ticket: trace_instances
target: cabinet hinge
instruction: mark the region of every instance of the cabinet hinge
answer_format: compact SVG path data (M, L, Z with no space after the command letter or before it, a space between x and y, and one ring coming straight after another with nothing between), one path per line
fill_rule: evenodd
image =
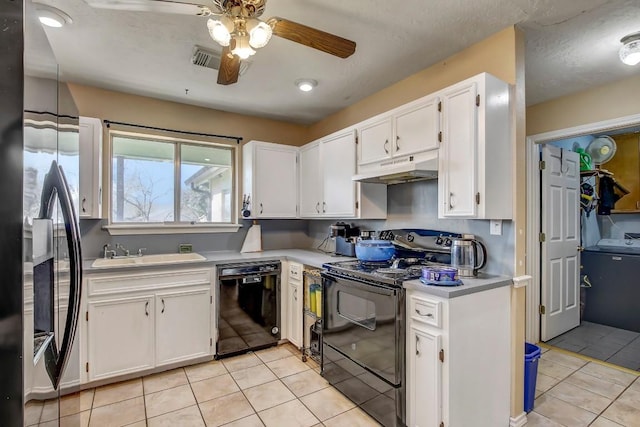
M441 142L442 142L442 131L439 131L438 134L438 141Z
M442 110L442 101L439 101L438 104L438 112L441 112Z
M479 205L480 203L480 193L478 193L480 192L476 193L475 198L476 204Z
M546 238L546 237L545 233L539 233L539 242L545 242Z
M210 345L211 347L213 343L212 342L212 338L210 338Z
M359 202L357 201L356 200L355 205L356 210L359 209Z
M355 141L356 146L359 142L359 138L357 134L356 133L355 140Z
M543 170L546 169L546 162L544 161L540 161L539 164L539 170Z
M539 313L543 315L546 313L546 307L544 305L540 305L539 308Z
M85 369L88 374L89 371L89 364L90 363L86 362Z
M444 351L442 348L439 352L439 360L442 362L444 362Z
M86 311L86 315L85 316L87 322L89 319L88 311Z
M477 94L476 99L476 106L478 106L479 108L480 104L480 94Z

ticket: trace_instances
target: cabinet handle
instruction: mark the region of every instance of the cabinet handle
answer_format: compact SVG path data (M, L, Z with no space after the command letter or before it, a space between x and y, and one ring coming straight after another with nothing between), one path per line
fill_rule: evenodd
M149 305L149 301L146 301L145 306L145 315L148 316L149 316L149 312L148 309Z
M161 300L162 304L162 308L161 313L164 313L165 309L165 302L163 298Z
M449 208L452 209L454 208L453 199L454 195L451 191L450 193L449 198Z
M264 204L260 203L260 214L264 213L263 212L263 205Z
M326 202L323 202L323 207L322 212L325 213L326 211Z
M319 207L320 203L319 201L316 205L316 209L317 213L320 213Z
M399 151L400 149L399 145L399 141L400 137L398 136L396 136L396 151Z
M294 288L294 300L297 301L297 288Z
M420 356L419 345L419 336L416 335L416 355Z
M428 317L433 318L433 314L432 313L422 314L419 309L415 309L415 311L418 315Z
M388 139L386 139L384 144L383 147L386 154L389 154L389 152L387 148L388 143L389 143Z
M82 212L85 213L86 213L86 206L85 208L86 201L86 197L83 197L81 204Z

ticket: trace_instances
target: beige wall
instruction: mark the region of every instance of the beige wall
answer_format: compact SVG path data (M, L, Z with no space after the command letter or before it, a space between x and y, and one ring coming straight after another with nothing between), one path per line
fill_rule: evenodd
M516 77L514 40L515 28L509 27L484 40L436 64L382 90L346 108L311 126L308 136L309 141L316 139L416 99L482 72L488 72L511 84L515 83Z
M566 96L553 100L535 105L527 108L527 135L534 135L550 131L564 129L580 125L627 116L640 113L640 75Z
M205 108L140 96L105 90L93 87L68 84L79 111L80 115L135 124L179 130L236 136L242 137L244 143L253 139L291 145L300 145L305 141L307 130L306 126Z

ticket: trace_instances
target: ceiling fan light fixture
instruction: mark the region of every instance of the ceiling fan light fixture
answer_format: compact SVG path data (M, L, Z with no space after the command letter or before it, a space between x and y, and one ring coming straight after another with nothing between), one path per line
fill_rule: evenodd
M42 4L37 4L36 8L37 12L38 19L40 23L46 26L54 28L58 28L62 27L66 24L69 24L73 22L70 16L60 10L50 6Z
M233 21L226 16L222 16L218 19L214 19L210 18L207 22L207 25L211 38L222 46L229 46L231 38L231 33L234 28Z
M234 37L235 46L231 49L231 53L237 56L241 59L246 59L250 56L255 55L255 50L250 46L249 41L249 35L241 35Z
M620 48L619 55L622 62L628 65L637 65L640 61L640 32L632 34L626 36L621 39L622 47Z
M304 92L308 92L311 91L316 87L318 83L316 80L310 79L298 79L300 80L296 80L295 84L298 88L300 90Z
M249 34L249 43L253 48L258 49L264 47L269 41L272 35L272 28L266 23L257 19L253 18L247 20L246 25L247 30Z

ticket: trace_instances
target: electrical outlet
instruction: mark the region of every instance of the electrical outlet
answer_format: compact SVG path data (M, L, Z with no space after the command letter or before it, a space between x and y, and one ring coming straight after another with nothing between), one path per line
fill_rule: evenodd
M502 220L491 220L490 223L490 234L493 235L502 235Z

